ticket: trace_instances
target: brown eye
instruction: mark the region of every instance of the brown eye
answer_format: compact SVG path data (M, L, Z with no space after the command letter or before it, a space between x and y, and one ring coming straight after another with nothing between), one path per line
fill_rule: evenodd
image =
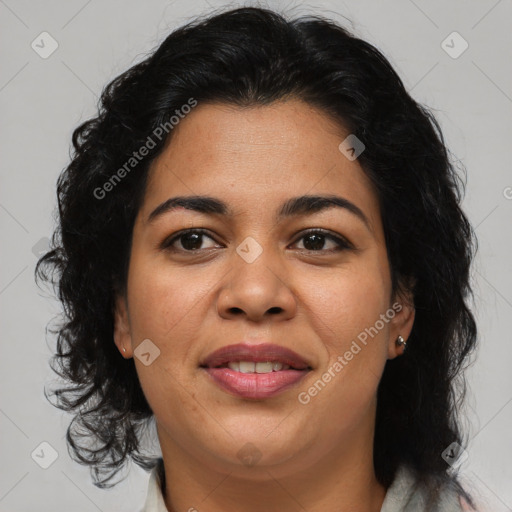
M299 249L312 252L336 252L348 249L353 249L354 247L349 241L341 237L336 236L325 230L319 229L315 229L302 234L302 236L294 243L296 244L303 239L303 247L299 247ZM206 247L202 247L205 238L215 242L215 240L209 235L207 231L200 229L192 229L180 232L165 240L161 245L161 249L185 252L193 252L214 247L215 246ZM332 246L326 248L326 244Z
M304 250L317 252L319 251L328 252L339 251L353 248L353 245L346 240L342 238L335 236L324 230L315 229L317 230L312 230L302 235L298 240L304 240L303 245ZM329 249L325 249L325 245L328 240L335 245Z
M208 235L206 231L199 229L190 230L184 231L163 242L162 249L170 249L180 251L191 252L203 249L205 247L201 247L203 243L203 238L208 238L214 242L213 238ZM175 245L179 240L181 247L176 247Z

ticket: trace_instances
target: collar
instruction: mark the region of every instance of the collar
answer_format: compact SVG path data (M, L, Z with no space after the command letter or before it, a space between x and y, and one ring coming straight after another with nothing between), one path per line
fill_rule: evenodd
M147 497L143 508L141 512L168 512L167 508L166 508L162 492L162 483L164 480L164 471L163 458L159 458L156 466L151 470L148 487Z

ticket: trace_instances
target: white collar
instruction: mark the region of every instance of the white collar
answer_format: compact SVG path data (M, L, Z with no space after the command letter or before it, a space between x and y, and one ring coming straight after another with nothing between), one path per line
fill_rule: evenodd
M148 487L147 497L143 508L141 512L168 512L164 500L161 489L161 484L160 471L163 472L163 459L159 458L156 466L151 470Z

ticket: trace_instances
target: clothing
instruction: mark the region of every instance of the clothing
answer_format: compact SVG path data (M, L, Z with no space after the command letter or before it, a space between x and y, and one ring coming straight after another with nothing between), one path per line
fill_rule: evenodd
M397 472L395 479L386 494L381 510L381 512L421 512L425 510L425 500L421 493L411 491L414 482L414 478L409 470L402 466ZM146 501L142 512L168 512L163 497L161 490L161 486L163 471L163 459L160 458L158 464L151 472L150 476ZM442 495L441 503L439 507L439 512L459 512L463 511L455 490L447 489Z
M140 512L168 512L163 497L161 489L162 476L164 471L163 466L163 459L159 457L158 464L151 470L147 495L144 507Z
M423 493L419 492L414 492L413 487L415 482L412 474L405 466L398 469L394 480L387 492L380 512L421 512L425 510L426 504L426 500ZM460 512L464 510L461 505L458 495L454 489L448 488L441 493L440 503L437 509L438 512Z

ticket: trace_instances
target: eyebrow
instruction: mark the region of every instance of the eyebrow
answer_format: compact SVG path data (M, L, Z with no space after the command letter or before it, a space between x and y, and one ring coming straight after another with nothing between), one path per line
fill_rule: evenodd
M303 195L286 200L282 205L276 216L277 221L294 216L299 216L310 215L333 208L339 208L347 210L362 221L366 226L370 232L373 232L369 221L360 208L347 199L340 196L332 195ZM234 216L234 212L226 203L219 199L208 196L179 196L168 199L156 207L149 215L146 223L150 223L159 217L180 207L197 212L209 215Z

